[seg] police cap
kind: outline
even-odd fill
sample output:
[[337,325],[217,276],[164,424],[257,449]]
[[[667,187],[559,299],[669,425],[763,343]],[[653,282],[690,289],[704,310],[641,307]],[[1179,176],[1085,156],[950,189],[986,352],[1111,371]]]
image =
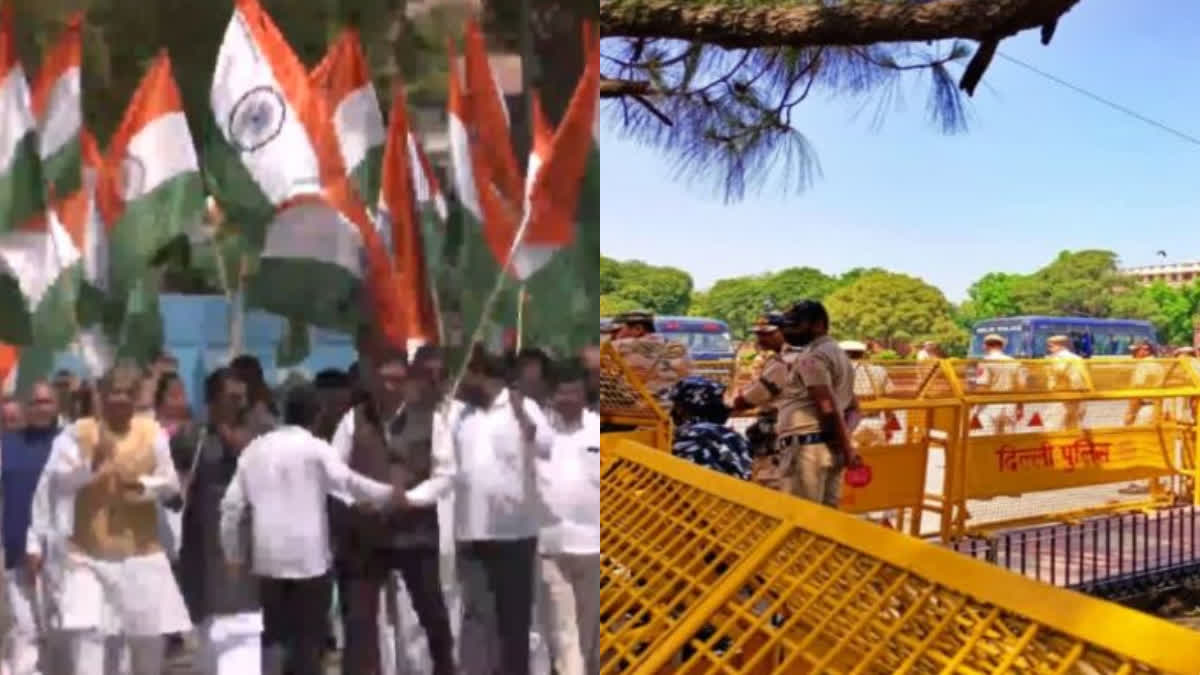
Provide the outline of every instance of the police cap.
[[778,313],[770,313],[759,318],[751,328],[751,331],[757,334],[764,334],[778,331],[781,323],[781,315]]
[[996,333],[990,333],[984,336],[983,341],[984,345],[991,344],[1007,345],[1007,341],[1005,337]]
[[624,313],[614,320],[626,325],[643,325],[653,330],[654,324],[654,313],[644,310],[635,310]]

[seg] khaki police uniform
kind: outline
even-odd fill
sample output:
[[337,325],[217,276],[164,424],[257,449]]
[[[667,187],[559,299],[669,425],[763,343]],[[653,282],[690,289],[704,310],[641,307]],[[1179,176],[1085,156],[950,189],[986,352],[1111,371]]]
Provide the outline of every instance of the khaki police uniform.
[[[1061,391],[1083,391],[1086,383],[1082,373],[1081,357],[1065,347],[1059,351],[1049,355],[1048,359],[1057,362],[1052,366],[1048,379],[1049,389]],[[1061,419],[1058,426],[1063,429],[1077,429],[1081,427],[1086,410],[1085,404],[1080,401],[1069,401],[1061,404]],[[1069,342],[1065,336],[1055,336],[1049,339],[1052,344],[1068,344]]]
[[[1139,359],[1131,376],[1131,389],[1156,389],[1161,388],[1166,378],[1166,370],[1163,364],[1147,359]],[[1150,425],[1154,423],[1154,400],[1146,399],[1140,401],[1132,424],[1140,426]],[[1170,402],[1164,402],[1166,406],[1170,407]]]
[[790,492],[794,468],[793,453],[780,451],[777,444],[778,406],[779,400],[791,377],[791,364],[800,351],[786,346],[782,354],[767,352],[761,355],[761,372],[738,393],[744,400],[759,411],[759,419],[756,424],[775,430],[775,434],[768,440],[772,451],[763,455],[757,455],[752,458],[751,481],[768,488]]
[[792,468],[790,492],[796,496],[837,508],[840,500],[844,458],[834,456],[821,432],[817,407],[808,394],[808,387],[826,385],[832,391],[834,402],[840,414],[844,414],[854,400],[854,374],[851,362],[835,341],[828,336],[821,336],[802,349],[785,348],[785,359],[791,351],[792,364],[778,400],[777,445],[782,453],[791,452]]
[[640,379],[652,395],[659,396],[680,380],[689,374],[691,367],[690,357],[686,348],[682,343],[667,339],[657,333],[649,333],[639,337],[618,338],[612,341],[613,346],[628,366]]
[[[1015,359],[1008,355],[1001,349],[990,349],[976,367],[975,388],[980,391],[1000,393],[1010,393],[1018,390],[1021,378],[1022,369]],[[996,434],[1005,434],[1013,432],[1019,416],[1019,405],[1012,403],[994,403],[976,407],[976,414],[984,430]]]

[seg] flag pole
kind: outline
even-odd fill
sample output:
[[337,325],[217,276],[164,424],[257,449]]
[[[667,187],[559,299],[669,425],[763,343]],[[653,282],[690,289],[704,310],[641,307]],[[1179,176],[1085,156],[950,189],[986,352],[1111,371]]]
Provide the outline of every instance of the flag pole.
[[518,294],[518,302],[516,322],[516,338],[515,347],[518,352],[522,349],[523,341],[525,306],[527,298],[527,292],[525,283],[521,283]]

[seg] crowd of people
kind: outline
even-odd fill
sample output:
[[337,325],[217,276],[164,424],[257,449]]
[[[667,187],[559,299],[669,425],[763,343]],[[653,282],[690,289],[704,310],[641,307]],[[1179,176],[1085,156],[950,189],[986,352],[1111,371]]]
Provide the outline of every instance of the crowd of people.
[[[330,648],[340,642],[341,670],[346,675],[405,672],[414,631],[429,673],[529,674],[532,645],[544,644],[555,673],[573,675],[597,672],[600,562],[599,351],[556,361],[535,348],[508,355],[475,349],[456,388],[438,348],[422,347],[413,354],[381,347],[346,370],[326,370],[273,392],[256,357],[243,355],[207,375],[202,416],[190,401],[175,359],[164,353],[146,368],[121,363],[93,383],[64,372],[32,386],[26,396],[2,401],[0,449],[5,567],[3,670],[6,675],[160,675],[173,652],[192,653],[196,671],[208,674],[325,674]],[[405,610],[417,617],[410,627],[400,619]]]

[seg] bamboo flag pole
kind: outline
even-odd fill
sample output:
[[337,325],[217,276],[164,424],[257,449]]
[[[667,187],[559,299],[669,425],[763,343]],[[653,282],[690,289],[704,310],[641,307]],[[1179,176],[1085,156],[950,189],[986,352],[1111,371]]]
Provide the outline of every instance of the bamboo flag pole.
[[516,322],[516,336],[515,347],[518,352],[522,349],[523,341],[525,307],[527,296],[526,283],[522,283],[519,289],[518,296],[518,302]]

